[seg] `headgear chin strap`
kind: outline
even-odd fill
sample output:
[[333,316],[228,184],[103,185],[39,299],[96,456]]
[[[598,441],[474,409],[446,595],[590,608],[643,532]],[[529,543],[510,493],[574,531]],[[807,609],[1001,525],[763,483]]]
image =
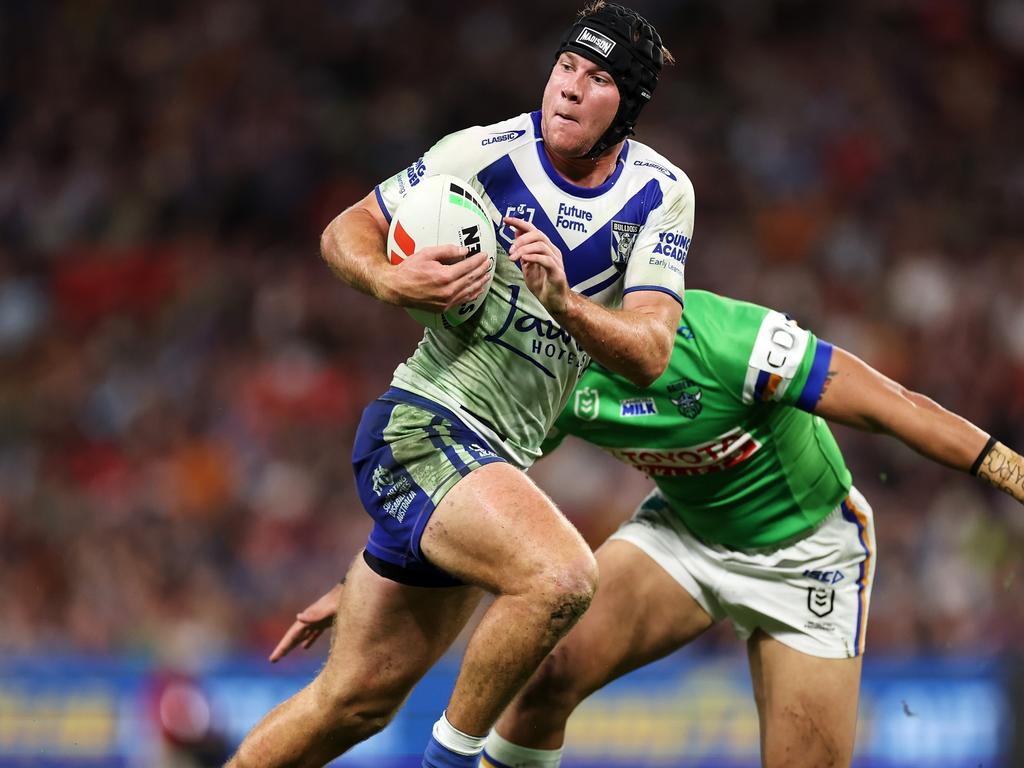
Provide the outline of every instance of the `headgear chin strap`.
[[634,133],[634,126],[642,109],[651,98],[663,65],[662,40],[653,26],[637,13],[618,4],[606,3],[594,11],[579,18],[563,37],[555,57],[567,51],[577,54],[597,64],[609,73],[617,85],[620,97],[618,110],[609,128],[584,157],[595,158],[603,154],[606,150]]

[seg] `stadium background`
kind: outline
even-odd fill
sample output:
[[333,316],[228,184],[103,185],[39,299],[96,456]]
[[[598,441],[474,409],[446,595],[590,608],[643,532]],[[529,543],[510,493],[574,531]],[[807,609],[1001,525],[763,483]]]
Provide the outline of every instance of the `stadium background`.
[[[335,281],[317,255],[317,237],[328,220],[450,130],[535,109],[556,43],[577,6],[564,2],[350,2],[207,0],[162,3],[5,1],[0,11],[0,765],[211,765],[247,725],[309,677],[325,647],[273,668],[262,660],[297,610],[338,578],[369,530],[352,488],[348,454],[359,414],[418,340],[420,329],[400,310],[375,303]],[[1020,448],[1024,443],[1024,6],[1017,0],[726,0],[637,0],[679,60],[665,75],[637,136],[687,170],[699,201],[687,283],[773,306]],[[859,766],[1021,766],[1018,660],[1023,649],[1022,508],[968,478],[931,466],[894,441],[837,431],[857,482],[876,508],[880,559],[869,630]],[[570,737],[576,765],[756,765],[756,729],[742,649],[722,627],[691,649],[587,705]],[[642,476],[576,443],[538,466],[533,474],[592,542],[599,542],[632,508],[647,486]],[[451,660],[425,682],[398,723],[341,765],[410,765],[449,687]]]

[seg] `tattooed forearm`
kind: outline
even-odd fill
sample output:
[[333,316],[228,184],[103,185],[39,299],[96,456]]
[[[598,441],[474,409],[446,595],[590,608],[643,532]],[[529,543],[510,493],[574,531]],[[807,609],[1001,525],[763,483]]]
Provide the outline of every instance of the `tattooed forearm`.
[[977,472],[978,476],[997,488],[1009,494],[1024,504],[1024,458],[1001,443],[996,442],[983,460]]
[[821,395],[823,395],[828,389],[833,380],[837,375],[839,373],[838,370],[829,370],[826,377],[821,390]]

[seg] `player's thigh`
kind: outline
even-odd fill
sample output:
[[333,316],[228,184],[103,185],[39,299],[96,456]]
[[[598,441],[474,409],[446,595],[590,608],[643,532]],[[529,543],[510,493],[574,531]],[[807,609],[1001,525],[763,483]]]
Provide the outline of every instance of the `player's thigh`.
[[763,765],[767,768],[840,768],[850,765],[855,740],[862,656],[847,658],[826,658],[808,655],[786,645],[757,630],[747,643],[754,692],[759,714]]
[[615,679],[671,653],[697,637],[712,625],[713,619],[684,587],[646,553],[630,542],[613,539],[601,546],[597,553],[600,583],[591,607],[578,624],[559,644],[544,665],[540,677],[559,687],[571,688],[585,696]]
[[516,595],[533,591],[538,583],[547,579],[554,580],[558,589],[573,589],[577,581],[585,587],[596,579],[596,568],[591,550],[579,533],[550,500],[522,471],[504,463],[492,463],[475,470],[459,481],[440,502],[426,526],[420,544],[422,551],[431,564],[467,582],[481,586],[495,593]]
[[466,624],[483,595],[481,590],[472,586],[433,588],[408,586],[382,577],[369,568],[361,556],[357,556],[349,571],[340,597],[328,660],[319,677],[325,695],[349,700],[378,701],[384,705],[393,705],[402,700],[411,688],[448,648]]

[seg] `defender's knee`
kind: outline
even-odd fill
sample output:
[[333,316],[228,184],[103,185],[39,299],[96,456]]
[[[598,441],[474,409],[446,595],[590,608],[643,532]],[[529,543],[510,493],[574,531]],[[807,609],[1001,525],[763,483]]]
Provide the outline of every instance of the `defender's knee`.
[[514,706],[521,711],[540,711],[552,715],[560,715],[567,718],[576,707],[590,692],[586,683],[581,676],[571,652],[562,645],[555,648],[545,659],[521,691]]

